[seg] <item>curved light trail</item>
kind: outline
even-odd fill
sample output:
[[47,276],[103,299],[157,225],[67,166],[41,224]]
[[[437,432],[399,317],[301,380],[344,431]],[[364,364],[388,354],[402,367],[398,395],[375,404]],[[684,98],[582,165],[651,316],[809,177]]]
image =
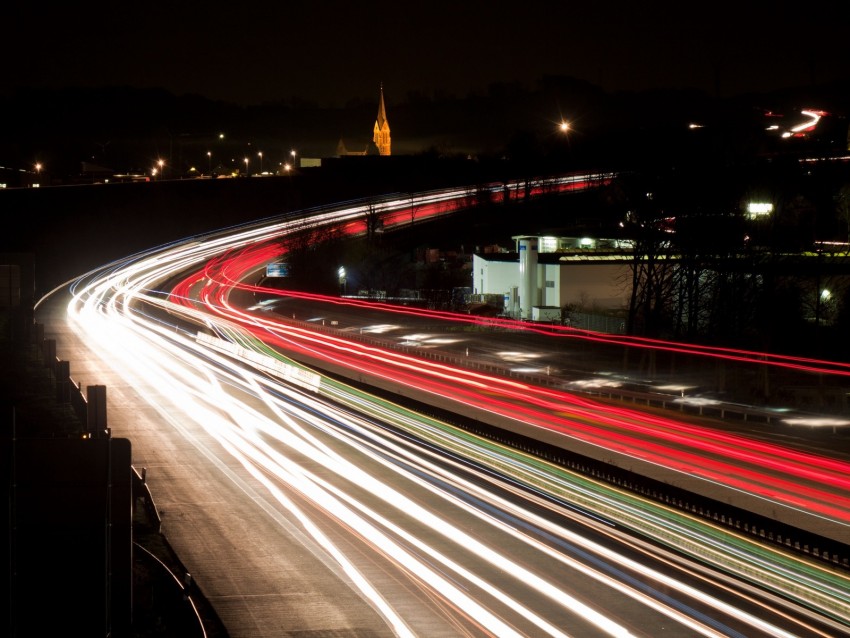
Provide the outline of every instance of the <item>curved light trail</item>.
[[233,282],[246,274],[234,267],[234,260],[211,265],[176,288],[171,297],[175,302],[192,303],[189,288],[201,281],[198,297],[209,312],[246,326],[258,338],[291,353],[333,363],[445,397],[568,436],[725,485],[850,525],[850,464],[665,418],[603,404],[568,393],[431,361],[299,327],[265,313],[242,310],[229,302],[228,297]]
[[[435,603],[452,626],[488,636],[571,635],[831,636],[850,628],[850,582],[847,575],[816,562],[784,552],[486,440],[360,391],[297,362],[300,355],[347,366],[552,430],[722,482],[731,475],[747,479],[738,486],[795,507],[808,507],[841,521],[850,521],[847,466],[772,446],[724,436],[681,423],[599,404],[564,393],[429,362],[303,329],[238,307],[230,301],[231,290],[260,265],[277,257],[280,237],[313,224],[338,224],[358,233],[365,206],[358,204],[236,228],[170,245],[117,262],[76,280],[68,316],[83,338],[108,358],[137,389],[157,397],[158,409],[200,426],[267,489],[268,498],[295,519],[399,636],[424,635],[393,583],[403,576]],[[446,214],[469,203],[464,190],[387,201],[386,209],[407,221],[405,206],[434,207],[433,214]],[[371,549],[374,559],[345,549],[354,543]],[[395,577],[383,575],[389,565]]]

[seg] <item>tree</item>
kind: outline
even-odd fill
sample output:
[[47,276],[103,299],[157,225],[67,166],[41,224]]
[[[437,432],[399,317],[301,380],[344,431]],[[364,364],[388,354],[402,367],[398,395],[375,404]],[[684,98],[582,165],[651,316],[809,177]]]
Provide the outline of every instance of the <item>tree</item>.
[[326,294],[333,294],[338,291],[338,267],[343,248],[341,231],[337,228],[325,225],[307,226],[289,235],[285,245],[285,258],[288,268],[287,285],[294,289]]
[[850,242],[850,184],[844,184],[839,190],[838,194],[835,199],[836,214],[845,227],[846,229],[845,241]]
[[366,211],[364,215],[364,220],[366,232],[366,237],[367,243],[371,244],[375,242],[379,234],[383,232],[383,212],[373,203],[369,203]]
[[675,289],[674,268],[672,259],[674,252],[668,236],[656,222],[639,222],[635,221],[633,228],[634,249],[631,265],[631,291],[627,324],[626,329],[627,333],[654,337],[662,336],[670,324],[670,311]]

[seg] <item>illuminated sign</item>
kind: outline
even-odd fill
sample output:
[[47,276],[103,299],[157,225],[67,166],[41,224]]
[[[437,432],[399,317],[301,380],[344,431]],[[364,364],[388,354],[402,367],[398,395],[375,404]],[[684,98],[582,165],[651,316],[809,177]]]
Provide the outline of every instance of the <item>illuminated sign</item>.
[[289,277],[288,264],[284,263],[269,263],[266,267],[266,277]]
[[747,207],[747,211],[748,217],[753,218],[771,214],[773,211],[773,204],[766,202],[750,202]]

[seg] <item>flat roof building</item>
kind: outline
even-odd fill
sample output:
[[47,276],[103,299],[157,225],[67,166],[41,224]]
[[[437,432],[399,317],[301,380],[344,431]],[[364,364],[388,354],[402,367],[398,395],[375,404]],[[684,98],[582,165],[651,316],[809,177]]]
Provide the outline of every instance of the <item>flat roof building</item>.
[[605,240],[590,238],[515,236],[516,250],[512,252],[473,254],[472,285],[474,295],[503,295],[505,315],[524,320],[538,320],[542,317],[552,318],[555,314],[547,311],[571,305],[587,310],[612,311],[625,309],[629,304],[633,254],[631,244],[617,240]]

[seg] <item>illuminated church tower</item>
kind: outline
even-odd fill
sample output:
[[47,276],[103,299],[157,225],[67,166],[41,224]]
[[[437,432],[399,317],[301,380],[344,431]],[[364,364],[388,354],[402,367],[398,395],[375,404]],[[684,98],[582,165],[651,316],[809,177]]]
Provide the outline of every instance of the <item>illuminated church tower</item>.
[[386,115],[382,85],[381,83],[379,107],[377,118],[374,127],[373,140],[378,149],[380,155],[387,156],[391,155],[391,146],[390,129]]

